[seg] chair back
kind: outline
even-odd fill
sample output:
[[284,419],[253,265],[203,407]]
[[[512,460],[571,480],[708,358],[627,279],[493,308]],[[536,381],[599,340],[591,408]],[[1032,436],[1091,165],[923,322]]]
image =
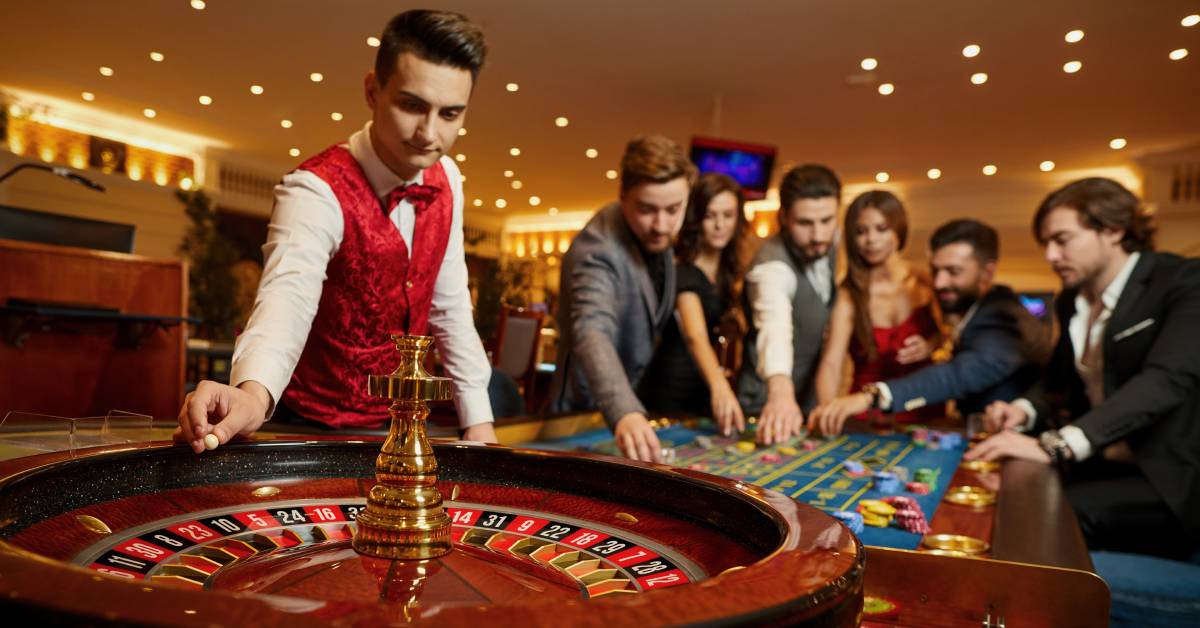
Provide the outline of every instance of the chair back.
[[525,309],[506,306],[501,309],[496,347],[493,357],[493,363],[498,370],[519,381],[525,380],[533,373],[543,320],[543,313]]

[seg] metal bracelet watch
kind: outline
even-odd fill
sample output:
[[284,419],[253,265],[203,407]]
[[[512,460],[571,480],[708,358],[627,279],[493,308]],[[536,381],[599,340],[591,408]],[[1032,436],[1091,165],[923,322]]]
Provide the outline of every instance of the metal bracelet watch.
[[1058,430],[1050,429],[1041,433],[1038,438],[1038,443],[1041,448],[1050,458],[1052,464],[1058,465],[1069,460],[1073,457],[1072,453],[1066,441],[1061,435]]

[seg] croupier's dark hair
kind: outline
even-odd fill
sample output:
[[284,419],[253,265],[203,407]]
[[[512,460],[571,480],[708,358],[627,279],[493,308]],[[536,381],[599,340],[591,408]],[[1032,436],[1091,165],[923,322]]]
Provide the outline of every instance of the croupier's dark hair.
[[959,243],[965,243],[971,246],[975,257],[983,264],[997,261],[999,254],[999,242],[998,235],[995,229],[984,223],[974,219],[956,219],[943,224],[937,228],[930,238],[930,251],[936,251],[950,244]]
[[1057,208],[1066,207],[1078,211],[1080,224],[1094,231],[1109,229],[1125,231],[1120,245],[1127,252],[1154,249],[1155,227],[1152,214],[1143,206],[1135,195],[1116,181],[1107,178],[1093,177],[1072,182],[1047,196],[1036,212],[1033,223],[1034,236],[1040,244],[1046,244],[1041,235],[1041,227],[1047,216]]
[[482,30],[462,14],[448,11],[420,10],[410,10],[397,15],[389,21],[382,34],[375,62],[375,75],[380,85],[385,84],[395,69],[398,56],[407,52],[432,63],[446,65],[470,71],[474,84],[485,61],[487,49]]
[[779,216],[782,218],[791,208],[795,201],[803,199],[815,199],[829,197],[834,197],[840,204],[841,186],[840,181],[833,171],[825,166],[817,164],[804,164],[796,167],[787,172],[782,179],[779,186],[780,208]]

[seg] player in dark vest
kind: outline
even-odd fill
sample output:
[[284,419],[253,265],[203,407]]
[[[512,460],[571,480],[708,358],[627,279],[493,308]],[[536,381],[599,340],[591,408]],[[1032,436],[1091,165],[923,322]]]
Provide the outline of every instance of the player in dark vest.
[[334,427],[381,427],[387,418],[387,402],[365,395],[367,375],[392,371],[397,357],[389,334],[434,335],[452,385],[461,426],[468,440],[495,441],[487,388],[491,369],[474,326],[464,257],[462,176],[447,154],[463,125],[468,103],[487,51],[481,30],[459,13],[415,10],[394,17],[383,32],[374,68],[365,78],[365,96],[373,117],[358,133],[304,161],[276,187],[276,199],[264,252],[264,271],[247,329],[237,339],[229,386],[205,380],[185,399],[175,437],[202,452],[210,434],[223,444],[236,435],[251,435],[269,418]]

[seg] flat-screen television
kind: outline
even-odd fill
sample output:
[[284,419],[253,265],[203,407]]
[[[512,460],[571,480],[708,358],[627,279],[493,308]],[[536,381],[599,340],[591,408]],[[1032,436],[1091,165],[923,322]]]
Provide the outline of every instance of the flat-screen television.
[[57,245],[130,253],[133,249],[135,230],[135,225],[108,222],[49,213],[15,207],[0,205],[0,238]]
[[693,136],[689,155],[701,174],[715,172],[729,175],[742,186],[746,200],[765,199],[776,159],[777,149],[772,146]]

